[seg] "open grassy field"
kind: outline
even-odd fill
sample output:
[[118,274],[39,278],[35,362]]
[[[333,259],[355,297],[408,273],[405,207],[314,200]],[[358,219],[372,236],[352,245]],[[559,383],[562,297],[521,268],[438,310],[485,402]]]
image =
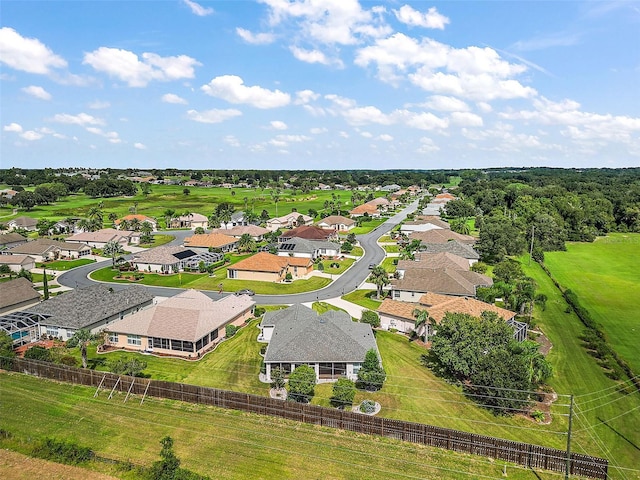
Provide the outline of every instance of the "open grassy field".
[[[618,466],[632,471],[612,468],[612,478],[640,478],[639,462],[640,454],[640,394],[629,386],[630,382],[616,382],[610,379],[583,346],[579,337],[584,330],[584,326],[574,313],[566,313],[567,304],[560,292],[538,264],[534,262],[528,265],[528,256],[522,256],[521,261],[526,274],[534,279],[538,286],[538,291],[548,296],[544,311],[537,305],[534,316],[537,326],[549,339],[553,345],[547,357],[554,367],[554,375],[549,382],[557,392],[574,394],[576,406],[574,421],[574,437],[576,448],[588,451],[592,454],[609,458],[613,467]],[[581,270],[580,275],[586,274]]]
[[640,335],[640,234],[626,234],[614,233],[590,243],[567,242],[567,252],[549,252],[545,254],[545,263],[556,280],[565,288],[569,288],[577,294],[581,303],[591,314],[595,321],[602,325],[608,337],[609,342],[620,356],[628,362],[636,373],[640,373],[640,346],[638,342]]
[[[184,468],[218,479],[272,478],[283,479],[341,479],[438,478],[443,479],[502,478],[503,462],[380,438],[233,411],[149,398],[141,406],[137,397],[123,403],[124,395],[118,394],[109,401],[105,392],[93,399],[95,389],[68,385],[16,374],[0,373],[0,427],[12,433],[13,438],[0,441],[0,447],[28,453],[32,441],[46,436],[74,441],[91,448],[101,456],[147,466],[159,459],[160,439],[168,434],[174,439],[174,450]],[[509,479],[551,480],[559,475],[508,465],[506,469]],[[134,472],[126,472],[105,464],[92,464],[92,468],[103,468],[103,472],[125,479],[134,478]],[[45,471],[33,476],[45,478]]]
[[83,259],[67,260],[61,260],[49,262],[44,263],[40,262],[36,264],[36,268],[42,268],[59,271],[64,271],[80,266],[93,263],[96,261],[91,259],[81,258]]
[[[349,210],[353,207],[351,203],[351,192],[344,190],[319,190],[308,193],[292,190],[285,190],[280,193],[277,207],[271,195],[271,189],[204,187],[189,187],[190,195],[184,195],[183,191],[185,187],[177,185],[150,185],[150,195],[145,196],[139,191],[134,197],[92,198],[82,194],[71,195],[53,204],[34,207],[31,211],[20,211],[18,215],[56,220],[77,216],[86,216],[90,208],[95,207],[102,202],[105,221],[107,223],[108,214],[113,212],[120,217],[129,213],[129,209],[137,204],[137,213],[158,218],[164,226],[164,210],[173,209],[179,214],[186,212],[194,212],[209,216],[220,203],[227,202],[232,203],[236,209],[253,211],[259,215],[263,210],[267,210],[271,216],[281,216],[295,210],[306,215],[310,208],[322,213],[325,201],[332,202],[335,194],[336,201],[341,201],[342,209]],[[0,217],[5,221],[11,218],[11,208],[1,208]],[[376,197],[384,192],[375,192]]]

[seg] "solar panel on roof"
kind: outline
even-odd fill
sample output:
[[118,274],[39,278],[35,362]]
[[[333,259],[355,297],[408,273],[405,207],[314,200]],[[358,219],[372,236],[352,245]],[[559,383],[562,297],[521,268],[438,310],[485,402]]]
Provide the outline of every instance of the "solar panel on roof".
[[173,256],[180,260],[194,256],[196,253],[191,250],[185,250],[185,251],[174,253]]

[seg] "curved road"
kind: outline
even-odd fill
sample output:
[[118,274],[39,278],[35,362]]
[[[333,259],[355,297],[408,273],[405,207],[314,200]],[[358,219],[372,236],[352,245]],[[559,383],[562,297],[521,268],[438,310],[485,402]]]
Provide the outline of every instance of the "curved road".
[[[276,295],[257,295],[253,297],[257,304],[289,304],[310,302],[339,297],[358,288],[360,284],[366,280],[369,275],[369,264],[380,264],[385,257],[385,251],[377,244],[377,240],[396,226],[418,207],[417,201],[409,205],[369,233],[357,236],[358,240],[364,251],[364,255],[344,273],[325,288],[315,291],[296,294]],[[57,279],[59,284],[72,288],[98,283],[87,276],[93,271],[108,265],[111,259],[75,268],[59,275]],[[176,295],[186,289],[177,288],[146,286],[153,295],[165,297]],[[177,237],[167,245],[182,245],[185,237],[193,235],[192,231],[161,232]],[[215,300],[221,298],[230,292],[220,294],[216,292],[203,290],[206,295]],[[123,284],[109,283],[114,289],[125,288]]]

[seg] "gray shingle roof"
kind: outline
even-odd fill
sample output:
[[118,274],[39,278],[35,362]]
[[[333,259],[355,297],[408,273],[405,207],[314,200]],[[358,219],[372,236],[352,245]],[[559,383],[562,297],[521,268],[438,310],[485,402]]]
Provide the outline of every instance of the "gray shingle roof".
[[90,247],[84,244],[72,243],[47,239],[38,239],[19,245],[18,245],[7,250],[10,254],[26,254],[41,255],[57,249],[69,251],[83,251],[90,250]]
[[426,268],[407,268],[402,279],[392,281],[395,290],[419,292],[424,293],[430,292],[448,295],[453,295],[476,296],[476,286],[491,286],[493,282],[489,277],[470,271],[455,270],[448,268],[424,269]]
[[17,305],[30,300],[36,301],[40,299],[40,295],[34,288],[32,282],[25,278],[21,277],[0,284],[0,308],[4,309],[13,305]]
[[368,350],[377,348],[374,335],[370,325],[352,321],[350,316],[346,312],[330,310],[321,315],[309,308],[298,304],[286,309],[266,313],[262,322],[263,326],[274,326],[274,330],[265,354],[265,363],[280,362],[303,363],[328,362],[362,362]]
[[99,284],[73,290],[49,299],[33,307],[28,308],[27,311],[51,316],[44,324],[76,329],[88,327],[132,308],[141,307],[153,300],[153,296],[145,287],[138,285],[130,286],[124,289],[111,291],[107,285]]
[[474,259],[476,260],[480,258],[478,253],[469,245],[454,241],[450,241],[445,243],[430,243],[422,244],[421,251],[428,253],[435,253],[448,252],[467,259]]
[[16,232],[9,232],[11,233],[0,234],[0,246],[20,242],[26,242],[27,240],[25,237]]

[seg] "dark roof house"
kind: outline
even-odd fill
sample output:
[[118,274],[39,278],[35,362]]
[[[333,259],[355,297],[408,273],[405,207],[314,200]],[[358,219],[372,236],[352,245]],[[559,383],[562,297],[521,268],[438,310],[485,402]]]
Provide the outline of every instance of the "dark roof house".
[[34,289],[32,282],[25,278],[19,277],[2,283],[0,289],[0,313],[5,313],[11,311],[18,310],[34,304],[40,301],[40,293]]

